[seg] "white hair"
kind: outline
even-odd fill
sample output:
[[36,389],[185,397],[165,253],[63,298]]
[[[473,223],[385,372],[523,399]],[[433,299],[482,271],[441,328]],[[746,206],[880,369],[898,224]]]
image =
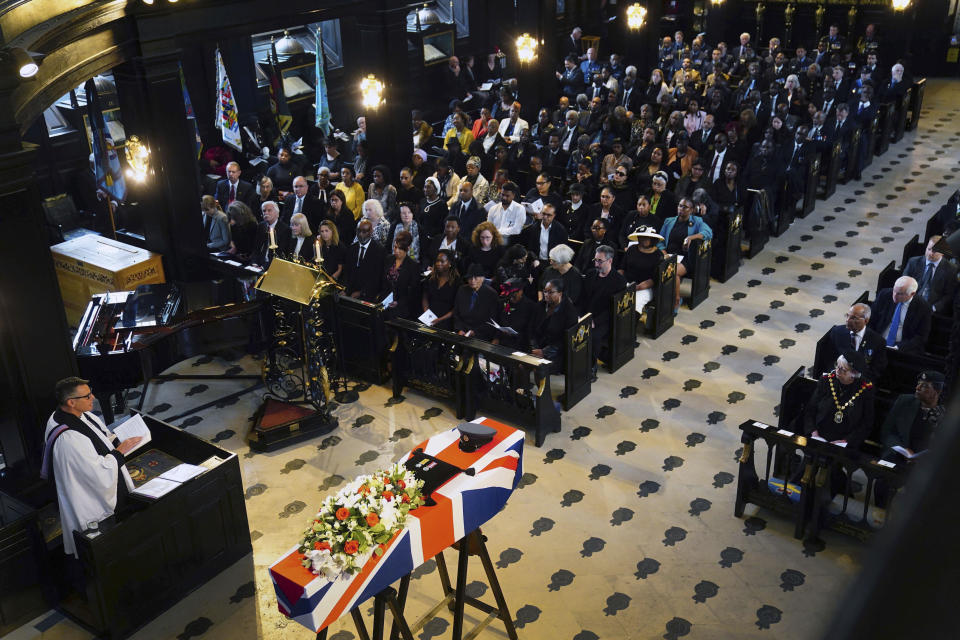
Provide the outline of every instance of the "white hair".
[[858,303],[851,306],[850,309],[857,311],[862,314],[865,321],[869,321],[871,316],[872,310],[870,306],[866,304],[862,303]]
[[842,355],[837,358],[836,365],[837,368],[841,368],[848,369],[852,372],[855,379],[860,378],[862,374]]
[[549,251],[549,259],[560,265],[566,264],[571,262],[574,256],[572,248],[565,244],[559,244]]
[[[384,214],[381,202],[376,199],[369,199],[363,202],[363,210],[365,214],[368,207],[374,211],[378,214],[378,220],[383,217]],[[368,219],[366,215],[363,216]]]
[[275,209],[279,212],[279,208],[276,202],[269,200],[262,202],[261,211],[265,211],[269,207]]
[[894,288],[906,289],[906,294],[914,294],[918,288],[918,282],[913,278],[909,276],[901,276],[894,282]]

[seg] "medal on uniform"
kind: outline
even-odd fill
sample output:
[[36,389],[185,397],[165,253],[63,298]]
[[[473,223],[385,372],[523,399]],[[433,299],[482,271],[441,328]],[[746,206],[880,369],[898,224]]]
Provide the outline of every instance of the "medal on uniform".
[[842,411],[837,411],[834,415],[834,422],[838,424],[839,424],[843,423],[844,415]]

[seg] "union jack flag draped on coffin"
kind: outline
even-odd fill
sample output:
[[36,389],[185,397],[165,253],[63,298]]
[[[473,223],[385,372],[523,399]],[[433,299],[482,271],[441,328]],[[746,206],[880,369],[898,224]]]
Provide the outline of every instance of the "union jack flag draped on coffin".
[[[302,557],[296,545],[269,568],[281,612],[312,631],[318,632],[486,522],[501,510],[522,476],[523,432],[488,419],[474,420],[497,430],[492,441],[475,452],[467,453],[458,448],[459,433],[455,428],[435,435],[412,449],[424,448],[424,452],[463,469],[472,468],[476,470],[474,477],[460,473],[432,493],[436,506],[423,506],[408,515],[405,527],[390,540],[383,556],[373,555],[361,571],[354,575],[344,574],[333,581],[315,575],[301,564]],[[410,458],[409,452],[402,460]]]

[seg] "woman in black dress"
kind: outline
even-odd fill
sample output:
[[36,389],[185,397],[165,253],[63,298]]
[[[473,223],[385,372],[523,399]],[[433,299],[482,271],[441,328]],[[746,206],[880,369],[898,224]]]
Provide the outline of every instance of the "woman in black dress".
[[337,227],[331,220],[324,220],[319,224],[317,236],[320,242],[320,252],[323,259],[323,268],[326,273],[335,279],[339,279],[343,269],[343,265],[345,254],[345,249],[340,243],[340,239]]
[[385,275],[384,279],[386,291],[382,292],[382,298],[391,293],[394,299],[387,305],[387,316],[391,318],[416,319],[420,314],[417,303],[421,302],[420,289],[420,274],[419,265],[407,255],[413,240],[411,233],[402,229],[396,233],[393,243],[393,259],[388,259],[385,268]]
[[475,227],[471,237],[471,244],[467,257],[467,264],[481,264],[487,278],[493,278],[496,273],[497,265],[502,258],[505,251],[502,238],[495,225],[488,221],[483,221]]
[[341,191],[334,190],[329,195],[329,208],[325,217],[333,222],[338,232],[340,242],[345,246],[349,246],[353,241],[356,231],[357,221],[354,217],[352,212],[346,207],[344,197]]
[[629,243],[628,237],[637,227],[644,226],[650,227],[654,229],[658,229],[662,227],[663,218],[653,214],[650,210],[650,202],[646,195],[641,195],[637,198],[635,209],[631,211],[626,217],[620,229],[619,246],[626,247]]
[[418,221],[422,234],[426,236],[425,241],[442,234],[443,222],[448,214],[447,202],[442,196],[440,184],[437,178],[431,176],[426,179],[423,186],[424,198],[420,200]]
[[633,283],[636,291],[640,292],[651,289],[655,286],[656,269],[664,258],[662,251],[657,247],[657,243],[664,240],[653,227],[641,226],[636,228],[628,236],[629,242],[637,242],[626,249],[619,271],[626,279],[628,283]]
[[421,306],[423,313],[430,309],[437,317],[432,321],[431,326],[441,329],[452,330],[453,326],[452,318],[455,298],[460,282],[460,275],[455,266],[456,260],[452,251],[445,249],[440,249],[437,254],[431,275],[427,279],[422,293]]

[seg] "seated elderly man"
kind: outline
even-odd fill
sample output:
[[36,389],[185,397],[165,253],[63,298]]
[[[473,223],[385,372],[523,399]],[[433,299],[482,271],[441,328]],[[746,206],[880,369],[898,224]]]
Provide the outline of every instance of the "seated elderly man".
[[832,442],[846,442],[851,450],[857,450],[874,425],[874,384],[862,376],[867,367],[861,356],[852,350],[845,350],[837,360],[833,371],[823,374],[812,397],[806,405],[804,413],[804,435]]
[[887,365],[886,345],[883,337],[875,331],[867,326],[871,317],[871,309],[868,304],[858,303],[851,306],[848,310],[845,317],[845,324],[832,327],[829,333],[830,341],[834,351],[834,358],[845,350],[850,349],[860,354],[864,359],[866,368],[862,373],[872,380],[877,381],[885,370]]
[[909,353],[923,353],[931,328],[931,311],[929,306],[921,297],[917,296],[918,282],[910,276],[902,276],[895,281],[893,288],[887,288],[879,291],[873,305],[871,318],[868,326],[882,335],[888,347],[899,349]]

